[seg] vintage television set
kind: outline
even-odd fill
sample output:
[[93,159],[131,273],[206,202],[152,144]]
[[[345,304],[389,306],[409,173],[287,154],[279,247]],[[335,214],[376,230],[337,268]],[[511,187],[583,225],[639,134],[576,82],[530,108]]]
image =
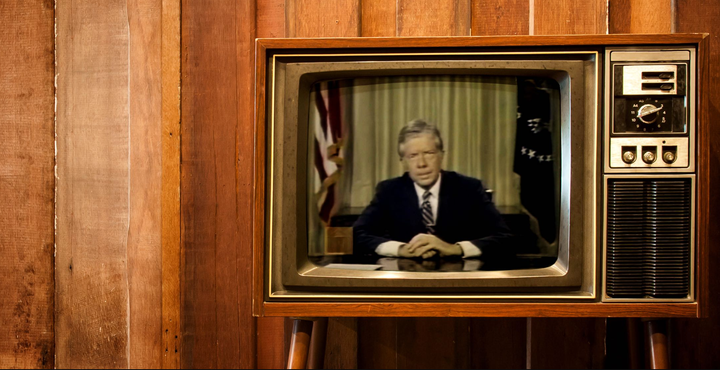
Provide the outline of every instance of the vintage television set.
[[[254,238],[254,311],[255,315],[304,316],[702,316],[703,280],[708,278],[703,259],[707,246],[707,160],[702,82],[705,77],[705,34],[667,35],[529,36],[436,38],[306,39],[258,39],[256,46],[256,158]],[[402,175],[408,163],[398,151],[398,131],[418,117],[439,127],[444,146],[440,153],[443,169],[482,180],[486,194],[511,234],[502,245],[507,254],[501,257],[401,258],[359,248],[352,231],[375,196],[377,183]],[[438,220],[444,215],[441,202]]]

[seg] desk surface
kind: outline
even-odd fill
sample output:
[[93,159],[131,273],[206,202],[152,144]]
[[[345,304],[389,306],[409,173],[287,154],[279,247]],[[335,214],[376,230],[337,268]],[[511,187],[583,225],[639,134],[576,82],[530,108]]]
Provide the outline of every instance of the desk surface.
[[309,257],[310,261],[318,266],[326,267],[330,265],[337,268],[358,269],[371,269],[374,265],[378,271],[416,271],[439,272],[478,271],[505,270],[540,268],[551,266],[558,260],[556,256],[533,254],[525,254],[508,261],[485,261],[481,259],[443,258],[435,258],[426,260],[407,258],[397,258],[377,256],[356,256],[352,255],[313,257]]

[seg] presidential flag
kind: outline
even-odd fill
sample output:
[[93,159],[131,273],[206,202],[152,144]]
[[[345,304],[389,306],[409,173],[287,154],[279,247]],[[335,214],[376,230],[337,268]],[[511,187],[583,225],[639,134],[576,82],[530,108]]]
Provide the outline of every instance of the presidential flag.
[[523,207],[537,219],[541,237],[551,244],[556,238],[557,232],[555,210],[555,186],[553,145],[550,124],[550,98],[547,92],[536,87],[535,82],[531,80],[526,80],[518,83],[518,96],[517,125],[514,164],[514,172],[520,176],[520,200]]

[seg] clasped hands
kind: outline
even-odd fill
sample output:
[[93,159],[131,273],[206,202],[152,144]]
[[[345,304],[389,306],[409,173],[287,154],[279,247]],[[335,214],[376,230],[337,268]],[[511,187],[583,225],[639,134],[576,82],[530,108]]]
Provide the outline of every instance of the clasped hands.
[[457,244],[450,244],[431,234],[418,234],[409,242],[399,247],[398,254],[400,257],[409,258],[417,258],[428,259],[438,255],[442,257],[453,256],[461,256],[463,253],[462,248]]

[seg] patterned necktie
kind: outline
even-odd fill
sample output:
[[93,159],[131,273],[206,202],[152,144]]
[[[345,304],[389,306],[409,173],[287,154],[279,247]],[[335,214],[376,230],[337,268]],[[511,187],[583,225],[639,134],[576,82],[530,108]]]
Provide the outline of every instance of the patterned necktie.
[[433,213],[431,204],[429,199],[431,195],[432,195],[430,191],[426,191],[423,195],[422,211],[422,215],[423,223],[426,227],[428,234],[434,234],[434,229],[435,223],[433,219]]

